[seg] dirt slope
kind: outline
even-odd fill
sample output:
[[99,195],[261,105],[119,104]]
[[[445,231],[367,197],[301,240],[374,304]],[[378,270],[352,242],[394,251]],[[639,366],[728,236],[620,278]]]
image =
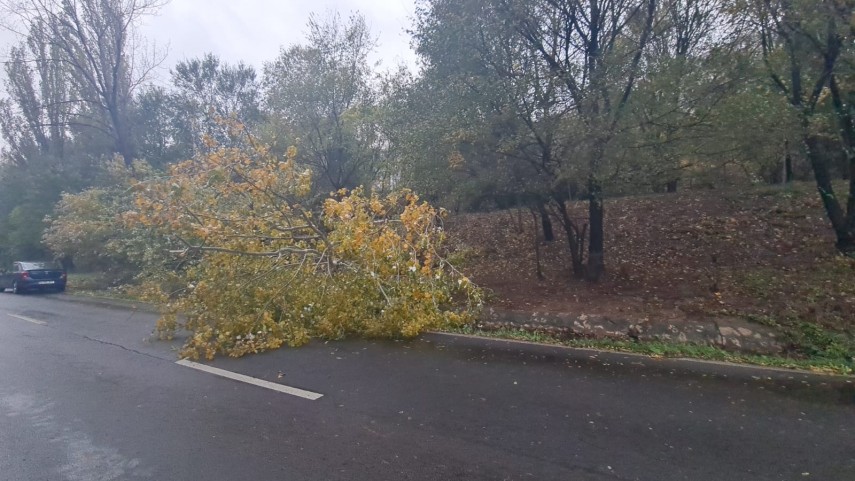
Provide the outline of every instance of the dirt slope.
[[[604,315],[635,320],[677,321],[702,317],[731,316],[767,324],[812,322],[838,332],[852,330],[855,325],[855,261],[839,257],[833,247],[833,236],[816,193],[808,183],[787,187],[752,188],[746,191],[706,191],[612,199],[606,202],[606,246],[607,277],[596,286],[570,278],[566,241],[559,223],[555,222],[556,241],[541,244],[545,281],[536,279],[533,220],[529,212],[516,210],[456,216],[447,222],[448,230],[474,281],[493,292],[493,304],[505,309]],[[586,206],[582,202],[574,206],[574,213],[584,220]]]

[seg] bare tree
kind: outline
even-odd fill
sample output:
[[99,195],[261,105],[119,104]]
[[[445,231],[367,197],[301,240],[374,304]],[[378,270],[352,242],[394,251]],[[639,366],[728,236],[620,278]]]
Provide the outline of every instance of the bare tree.
[[135,156],[130,124],[130,108],[134,91],[163,59],[146,50],[137,32],[138,23],[143,16],[153,13],[163,4],[162,0],[0,0],[0,8],[6,13],[8,27],[29,37],[39,36],[51,53],[51,61],[62,64],[72,77],[74,88],[67,101],[77,104],[77,120],[105,133],[112,139],[114,151],[124,157],[126,163],[131,163]]

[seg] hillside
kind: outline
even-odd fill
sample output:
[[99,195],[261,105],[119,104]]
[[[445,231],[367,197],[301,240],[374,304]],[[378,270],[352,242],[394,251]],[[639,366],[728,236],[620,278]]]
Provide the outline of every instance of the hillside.
[[[813,186],[806,183],[785,187],[763,187],[740,191],[698,191],[607,200],[606,207],[606,258],[608,273],[602,283],[594,285],[570,278],[569,255],[559,222],[555,222],[556,241],[541,244],[545,281],[536,279],[533,220],[529,212],[516,210],[462,215],[449,220],[448,229],[475,282],[491,291],[493,306],[510,310],[598,315],[631,320],[674,323],[699,318],[735,317],[781,328],[799,350],[816,343],[804,337],[820,337],[819,344],[828,343],[824,332],[842,334],[848,345],[855,330],[855,261],[840,257],[833,247],[833,236]],[[584,220],[586,205],[582,202],[573,206],[575,215]]]

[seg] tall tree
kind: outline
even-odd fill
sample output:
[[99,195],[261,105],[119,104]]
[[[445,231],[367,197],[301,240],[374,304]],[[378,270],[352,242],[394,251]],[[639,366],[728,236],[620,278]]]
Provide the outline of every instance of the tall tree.
[[163,3],[158,0],[0,0],[0,6],[14,22],[21,25],[26,35],[43,37],[41,41],[51,49],[52,61],[61,63],[73,80],[75,89],[69,101],[79,104],[78,118],[85,121],[90,127],[102,131],[112,139],[113,149],[130,164],[135,156],[130,120],[130,113],[134,90],[148,77],[152,69],[159,63],[150,52],[145,51],[137,34],[137,27],[142,17],[153,12]]
[[188,112],[181,107],[185,104],[179,101],[178,95],[164,87],[149,85],[140,90],[136,95],[131,119],[134,126],[134,140],[139,157],[155,168],[161,168],[169,164],[192,158],[196,141],[195,133],[192,129],[192,119],[200,114],[196,111]]
[[[0,157],[0,262],[5,263],[12,257],[38,257],[44,253],[41,244],[42,219],[49,213],[63,190],[73,190],[78,187],[91,162],[91,156],[79,153],[74,145],[75,135],[80,133],[77,123],[77,110],[72,99],[74,87],[65,64],[53,61],[59,52],[46,39],[42,29],[31,32],[21,44],[11,49],[9,59],[4,65],[6,98],[0,99],[0,132],[3,148]],[[97,147],[91,146],[92,151],[98,151]]]
[[74,110],[69,101],[71,88],[64,65],[52,61],[56,54],[40,32],[34,32],[24,43],[11,49],[9,59],[5,65],[7,98],[0,101],[0,133],[8,147],[5,160],[24,167],[30,158],[36,155],[53,157],[60,164],[65,156],[65,146],[69,136],[68,126]]
[[363,16],[355,13],[346,22],[337,13],[326,18],[310,17],[307,43],[282,49],[276,60],[265,65],[266,106],[272,117],[271,121],[287,131],[291,141],[298,146],[298,161],[313,168],[321,189],[352,188],[362,184],[371,184],[377,173],[380,144],[377,138],[377,132],[364,122],[375,106],[375,90],[372,84],[372,74],[368,58],[376,43]]
[[[843,253],[855,256],[855,111],[855,79],[851,66],[855,56],[855,50],[852,46],[855,33],[853,3],[849,1],[827,0],[794,1],[788,0],[758,0],[744,5],[744,13],[750,17],[756,27],[756,35],[762,47],[762,57],[770,79],[777,90],[798,114],[802,127],[802,138],[822,202],[837,239],[836,246]],[[825,111],[829,112],[836,131],[838,148],[845,158],[848,169],[848,199],[839,198],[835,192],[829,157],[822,148],[821,125]]]
[[262,115],[260,106],[261,96],[260,87],[254,68],[241,62],[235,65],[224,63],[214,54],[207,54],[201,58],[181,61],[171,71],[172,83],[175,91],[172,98],[178,115],[177,121],[184,124],[184,131],[191,135],[188,141],[192,142],[195,153],[201,153],[204,149],[201,143],[203,136],[210,136],[222,143],[228,141],[228,136],[217,126],[223,123],[217,119],[233,118],[249,129],[253,129],[260,123]]
[[260,82],[256,79],[256,69],[241,62],[235,65],[224,63],[215,55],[207,54],[199,58],[180,61],[171,71],[172,88],[150,85],[140,89],[135,98],[132,120],[137,153],[155,168],[210,152],[210,144],[206,143],[206,139],[212,139],[220,146],[228,146],[232,140],[227,127],[233,120],[255,133],[262,121]]
[[[654,170],[669,193],[677,190],[684,158],[688,155],[701,155],[698,139],[684,141],[685,137],[709,126],[702,119],[716,103],[728,93],[727,84],[737,79],[741,70],[733,66],[740,59],[726,43],[732,43],[737,36],[732,26],[722,21],[721,0],[665,0],[658,12],[656,20],[659,26],[650,41],[651,47],[645,56],[645,74],[638,87],[653,90],[636,103],[640,129],[653,155],[661,167]],[[722,60],[728,62],[728,68],[720,68]]]
[[[588,223],[588,256],[585,274],[589,280],[598,281],[604,270],[604,178],[614,141],[627,116],[627,106],[642,74],[644,54],[653,35],[657,0],[542,0],[536,1],[494,0],[489,2],[433,0],[423,3],[417,28],[417,42],[430,67],[447,65],[447,50],[455,52],[454,42],[461,37],[467,47],[476,47],[468,59],[481,67],[484,76],[497,80],[492,84],[502,92],[494,110],[507,110],[523,127],[525,142],[511,149],[517,153],[528,150],[538,175],[542,175],[541,191],[549,193],[563,211],[572,184],[583,184],[589,204]],[[578,236],[585,231],[565,216],[569,236],[578,240],[570,251],[578,249],[585,241]],[[574,254],[574,268],[581,269],[579,256]]]
[[657,0],[547,0],[536,2],[514,2],[502,1],[500,9],[529,47],[539,54],[564,90],[588,141],[587,152],[587,193],[589,204],[589,226],[587,279],[597,281],[604,272],[604,198],[602,169],[607,151],[617,132],[638,79],[641,75],[641,60],[652,36]]

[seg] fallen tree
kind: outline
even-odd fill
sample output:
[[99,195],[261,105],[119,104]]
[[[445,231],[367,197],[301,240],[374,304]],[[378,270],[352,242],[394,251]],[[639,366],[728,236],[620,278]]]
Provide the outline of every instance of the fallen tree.
[[[235,124],[231,133],[241,141],[225,148],[209,141],[209,154],[172,166],[166,174],[140,179],[128,176],[129,205],[116,216],[118,229],[142,229],[149,233],[153,245],[168,246],[162,254],[170,259],[169,270],[147,263],[142,274],[149,279],[142,291],[165,306],[165,313],[158,325],[159,334],[170,338],[178,327],[192,332],[182,356],[194,358],[225,354],[233,356],[307,343],[312,337],[337,339],[350,335],[373,337],[412,337],[425,330],[459,325],[468,321],[481,305],[481,292],[442,255],[445,236],[442,224],[443,214],[407,190],[384,195],[359,189],[341,190],[324,199],[310,198],[312,175],[295,164],[296,149],[290,149],[284,159],[278,158]],[[67,213],[53,224],[74,224],[75,216]]]

